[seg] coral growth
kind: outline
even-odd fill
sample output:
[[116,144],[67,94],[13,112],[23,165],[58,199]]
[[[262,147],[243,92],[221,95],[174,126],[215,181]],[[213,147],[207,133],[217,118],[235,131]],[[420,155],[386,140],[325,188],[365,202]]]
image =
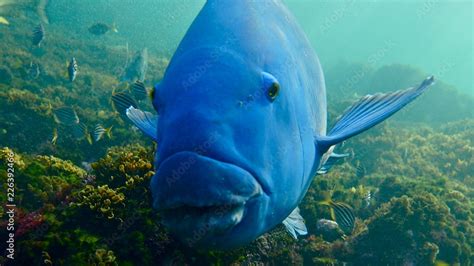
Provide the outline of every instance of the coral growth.
[[86,185],[83,189],[78,192],[75,200],[71,204],[71,206],[77,206],[79,207],[84,206],[103,215],[109,219],[113,219],[115,217],[114,213],[114,209],[121,206],[125,199],[124,193],[120,193],[108,187],[108,185],[99,186],[96,188],[90,185]]

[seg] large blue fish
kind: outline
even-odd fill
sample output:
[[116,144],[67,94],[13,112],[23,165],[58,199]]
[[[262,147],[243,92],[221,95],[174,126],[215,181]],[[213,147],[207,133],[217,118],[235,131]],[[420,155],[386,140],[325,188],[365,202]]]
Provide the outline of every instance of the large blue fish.
[[157,116],[131,107],[127,110],[128,117],[144,132],[158,142],[155,160],[156,173],[151,182],[154,207],[160,211],[165,225],[179,238],[190,246],[213,248],[230,248],[246,244],[283,222],[293,236],[306,234],[307,230],[297,207],[320,168],[325,172],[334,164],[333,159],[342,156],[331,153],[335,145],[374,126],[393,114],[425,91],[434,82],[432,77],[427,78],[419,86],[392,93],[367,95],[345,111],[330,131],[326,130],[327,111],[325,82],[319,61],[307,38],[281,1],[221,0],[209,0],[205,5],[185,35],[173,57],[162,80],[153,90],[153,103]]

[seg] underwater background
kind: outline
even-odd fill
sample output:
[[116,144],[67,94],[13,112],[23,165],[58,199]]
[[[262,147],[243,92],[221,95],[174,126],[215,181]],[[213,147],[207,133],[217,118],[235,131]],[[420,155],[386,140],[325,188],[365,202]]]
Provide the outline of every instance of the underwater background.
[[[139,50],[147,49],[147,70],[143,84],[149,89],[160,80],[177,45],[205,1],[177,0],[64,0],[10,1],[0,0],[0,16],[9,22],[0,24],[0,177],[3,190],[0,196],[1,264],[32,265],[344,265],[474,265],[474,144],[473,1],[369,0],[326,1],[284,0],[308,36],[322,63],[327,87],[329,124],[350,104],[366,94],[408,88],[433,73],[437,83],[416,101],[382,124],[344,143],[337,152],[353,154],[326,175],[316,177],[300,208],[310,234],[295,241],[281,225],[245,247],[228,251],[200,251],[176,241],[160,223],[160,214],[152,209],[149,182],[153,172],[154,143],[139,132],[125,119],[112,95],[128,92],[142,109],[152,110],[151,102],[138,96],[133,86],[121,80]],[[350,204],[357,218],[355,230],[349,235],[319,226],[321,219],[331,219],[329,208],[318,203],[330,193],[335,200]],[[9,168],[15,168],[15,260],[8,259],[7,209]],[[71,83],[71,61],[72,56],[77,60],[77,75]],[[69,126],[67,120],[77,118],[81,125],[80,129]],[[107,32],[94,31],[92,26],[101,26]],[[42,35],[40,45],[31,44]]]

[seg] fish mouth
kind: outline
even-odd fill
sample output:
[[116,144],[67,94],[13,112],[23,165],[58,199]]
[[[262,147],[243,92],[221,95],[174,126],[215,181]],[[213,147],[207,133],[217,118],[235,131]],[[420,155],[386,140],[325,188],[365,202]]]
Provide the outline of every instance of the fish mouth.
[[245,204],[234,204],[228,205],[224,204],[205,207],[200,207],[185,205],[179,207],[162,210],[163,224],[170,228],[175,232],[186,232],[186,239],[195,238],[194,236],[199,234],[203,237],[206,235],[217,235],[224,234],[240,223],[244,215]]
[[247,204],[262,195],[262,187],[254,176],[248,171],[234,164],[224,162],[192,152],[185,151],[176,153],[170,156],[161,163],[152,181],[151,185],[155,208],[160,212],[163,224],[180,238],[188,241],[190,239],[196,242],[218,235],[222,235],[231,230],[243,220]]

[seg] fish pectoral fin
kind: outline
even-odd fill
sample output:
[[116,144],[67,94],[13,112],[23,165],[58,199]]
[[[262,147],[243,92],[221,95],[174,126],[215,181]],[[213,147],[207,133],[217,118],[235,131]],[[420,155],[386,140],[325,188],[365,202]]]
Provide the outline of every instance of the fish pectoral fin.
[[338,120],[327,136],[319,136],[315,138],[320,151],[327,151],[330,147],[339,143],[368,129],[383,121],[401,109],[420,95],[427,90],[428,87],[434,83],[434,77],[430,76],[423,81],[418,87],[413,87],[403,90],[387,93],[380,93],[373,95],[367,95],[348,108]]
[[146,135],[150,137],[156,142],[157,140],[157,122],[158,116],[153,114],[149,112],[143,111],[132,106],[130,106],[130,107],[126,109],[126,115],[138,129],[139,129]]
[[296,207],[286,219],[282,222],[288,232],[289,232],[296,240],[298,235],[306,235],[308,232],[304,222],[304,220],[300,213],[299,207]]
[[351,155],[348,153],[342,154],[338,154],[331,151],[330,155],[327,158],[322,164],[322,166],[318,169],[317,174],[322,175],[322,174],[326,174],[333,166],[342,161],[343,161],[343,159]]

